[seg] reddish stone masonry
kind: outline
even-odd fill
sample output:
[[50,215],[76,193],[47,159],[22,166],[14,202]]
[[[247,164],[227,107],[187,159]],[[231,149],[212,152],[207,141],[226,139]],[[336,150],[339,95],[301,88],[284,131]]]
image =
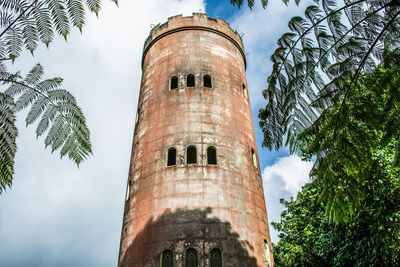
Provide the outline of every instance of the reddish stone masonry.
[[[145,266],[205,266],[273,266],[273,258],[255,137],[245,75],[246,61],[242,41],[238,33],[230,28],[228,23],[219,18],[215,19],[208,18],[206,14],[194,13],[192,17],[173,16],[166,23],[155,26],[145,42],[142,61],[143,70],[127,189],[118,266],[122,267]],[[209,163],[215,150],[215,162]]]

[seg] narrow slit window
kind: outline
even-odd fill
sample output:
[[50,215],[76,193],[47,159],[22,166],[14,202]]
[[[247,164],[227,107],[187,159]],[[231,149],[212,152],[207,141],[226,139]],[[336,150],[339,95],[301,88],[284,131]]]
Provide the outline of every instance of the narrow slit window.
[[186,251],[185,256],[185,267],[198,267],[197,251],[194,249],[190,248]]
[[189,146],[188,148],[187,146],[187,151],[186,156],[187,158],[186,157],[187,164],[196,164],[197,162],[197,150],[195,146]]
[[210,147],[207,148],[207,161],[209,165],[217,165],[217,152],[215,147],[210,146]]
[[138,107],[135,119],[135,124],[137,124],[139,120],[140,111],[140,107],[139,109]]
[[178,87],[178,78],[177,76],[173,76],[172,78],[171,76],[170,83],[170,90],[177,89]]
[[247,92],[246,88],[244,84],[242,84],[243,92],[244,97],[248,98],[247,97]]
[[167,166],[172,166],[176,165],[176,149],[174,148],[170,148],[168,149],[167,158]]
[[211,249],[210,258],[210,266],[213,267],[222,267],[222,255],[221,251],[217,248],[216,248],[212,250]]
[[126,192],[126,201],[128,201],[130,197],[130,186],[131,184],[129,180],[128,182]]
[[212,88],[212,81],[211,76],[207,75],[204,75],[203,80],[204,87],[208,88]]
[[195,87],[195,76],[193,74],[189,74],[188,76],[187,74],[187,87]]
[[270,252],[268,243],[265,239],[264,241],[264,245],[265,257],[265,265],[268,267],[272,266],[271,265],[270,260]]
[[173,267],[173,254],[171,250],[166,250],[162,253],[161,266],[162,267]]
[[256,155],[253,149],[251,151],[252,155],[252,159],[254,167],[257,167],[257,160]]

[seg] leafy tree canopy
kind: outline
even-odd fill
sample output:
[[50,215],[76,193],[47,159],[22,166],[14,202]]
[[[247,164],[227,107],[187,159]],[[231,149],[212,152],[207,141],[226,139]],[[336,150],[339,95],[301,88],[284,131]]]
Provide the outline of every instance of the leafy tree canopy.
[[399,197],[400,191],[400,181],[398,174],[394,174],[391,163],[387,159],[385,153],[393,153],[393,148],[389,148],[376,152],[375,159],[380,168],[375,170],[362,185],[369,190],[360,201],[359,207],[355,210],[353,219],[347,224],[332,225],[325,213],[324,202],[319,202],[322,188],[319,184],[312,183],[305,185],[302,190],[297,196],[296,200],[286,201],[281,200],[286,209],[282,214],[280,222],[272,222],[273,227],[280,232],[278,244],[273,245],[275,266],[322,266],[400,266],[400,260],[400,201]]
[[[14,62],[25,48],[33,54],[39,43],[41,42],[48,46],[57,34],[67,39],[72,27],[76,27],[81,31],[85,21],[86,8],[97,15],[100,10],[101,0],[0,0],[0,81],[2,85],[0,92],[0,193],[12,185],[12,176],[14,172],[14,158],[16,151],[16,142],[17,130],[15,124],[15,112],[30,108],[26,120],[26,125],[39,121],[36,130],[36,136],[45,135],[45,145],[51,147],[52,152],[59,149],[61,157],[66,155],[78,165],[91,153],[90,133],[87,127],[85,118],[74,97],[66,90],[61,88],[62,78],[43,79],[44,71],[40,64],[35,65],[29,73],[23,78],[19,72],[13,73],[8,71],[7,62]],[[117,4],[117,0],[113,0]]]
[[[315,178],[313,182],[303,187],[296,200],[282,201],[286,208],[282,214],[280,222],[272,224],[280,233],[280,240],[274,248],[274,255],[277,266],[400,266],[400,167],[396,163],[398,159],[398,139],[400,132],[399,122],[400,110],[400,48],[391,53],[384,53],[384,62],[371,73],[361,75],[358,83],[352,85],[352,89],[346,98],[345,106],[338,102],[330,109],[326,109],[314,124],[299,135],[299,147],[302,156],[309,158],[315,155],[316,163],[311,173]],[[332,225],[331,220],[340,221],[346,220],[346,224]],[[330,214],[326,216],[325,209],[326,205]],[[336,125],[338,117],[341,123]]]
[[322,185],[321,197],[326,201],[328,214],[333,221],[348,221],[367,190],[364,185],[366,180],[372,181],[370,177],[376,169],[382,168],[377,159],[377,154],[390,161],[393,170],[399,170],[400,104],[400,48],[394,52],[384,54],[384,63],[378,66],[373,73],[360,75],[358,83],[353,85],[344,102],[338,102],[329,109],[325,109],[313,124],[298,135],[300,155],[307,159],[315,158],[315,164],[311,172],[314,182]]

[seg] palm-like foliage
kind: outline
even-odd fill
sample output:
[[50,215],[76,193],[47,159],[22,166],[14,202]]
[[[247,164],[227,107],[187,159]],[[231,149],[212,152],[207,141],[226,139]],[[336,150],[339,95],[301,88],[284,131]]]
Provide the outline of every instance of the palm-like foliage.
[[21,82],[19,75],[15,75],[13,81],[6,80],[7,83],[11,83],[11,86],[4,92],[8,96],[17,97],[14,107],[14,111],[20,111],[30,106],[30,109],[25,120],[27,125],[31,124],[39,120],[36,130],[37,137],[43,135],[47,132],[45,143],[46,147],[50,145],[53,152],[61,147],[60,153],[62,157],[67,154],[74,161],[78,164],[88,156],[91,152],[91,146],[89,138],[89,131],[86,125],[85,119],[73,96],[68,91],[59,88],[62,82],[62,78],[57,78],[42,80],[43,72],[43,68],[38,63]]
[[[11,186],[12,180],[17,131],[15,124],[15,113],[29,107],[30,110],[26,118],[26,125],[39,121],[36,130],[36,136],[46,135],[44,142],[46,146],[50,146],[53,151],[60,149],[61,158],[66,155],[78,165],[91,153],[91,145],[88,130],[84,116],[73,97],[68,91],[59,88],[62,82],[62,78],[56,78],[43,80],[43,68],[37,63],[24,79],[19,73],[9,73],[6,62],[14,62],[24,48],[33,54],[39,43],[44,43],[47,47],[53,40],[55,35],[60,35],[66,39],[73,26],[82,31],[85,21],[86,8],[97,15],[100,10],[101,0],[0,0],[0,80],[3,85],[0,95],[0,194],[7,186]],[[110,0],[117,3],[117,0]]]
[[[343,103],[352,86],[357,80],[361,72],[370,72],[382,59],[384,47],[391,50],[400,46],[400,0],[345,0],[343,6],[337,6],[337,1],[331,0],[314,1],[318,4],[310,6],[306,9],[304,17],[293,17],[288,24],[291,31],[283,34],[277,43],[278,47],[272,55],[273,69],[268,79],[268,88],[262,92],[268,103],[265,108],[259,111],[260,124],[264,134],[263,145],[271,149],[281,147],[285,136],[292,152],[296,151],[296,137],[298,133],[312,125],[324,109],[330,108],[335,103]],[[233,5],[242,6],[244,0],[230,0]],[[247,0],[249,8],[254,5],[254,0]],[[261,0],[263,8],[267,5],[269,1]],[[286,5],[289,0],[282,0]],[[296,0],[296,5],[301,1]]]
[[[1,42],[0,44],[8,57],[14,58],[19,55],[23,47],[32,52],[36,49],[39,41],[47,45],[54,39],[55,32],[66,39],[72,27],[76,27],[81,31],[85,21],[85,5],[89,10],[97,15],[100,10],[101,0],[85,0],[85,4],[82,0],[0,0],[0,26],[1,30],[0,37]],[[116,3],[118,0],[111,0]]]
[[[378,63],[382,62],[384,51],[392,51],[400,46],[400,0],[345,0],[341,2],[330,0],[315,0],[316,4],[306,8],[304,17],[293,17],[288,24],[290,31],[282,35],[277,42],[278,47],[271,57],[273,68],[268,80],[268,88],[262,92],[268,103],[265,108],[259,110],[260,125],[264,135],[263,146],[278,149],[284,144],[289,145],[290,152],[304,154],[302,141],[316,132],[320,133],[318,139],[312,140],[314,146],[307,158],[315,157],[316,161],[311,174],[323,185],[324,191],[322,195],[327,204],[327,211],[332,220],[339,221],[348,219],[357,206],[363,193],[358,186],[369,170],[367,161],[370,145],[377,142],[384,143],[394,138],[396,145],[396,155],[393,161],[394,166],[399,164],[400,144],[397,127],[398,116],[386,122],[391,117],[387,108],[381,117],[372,112],[364,111],[364,116],[368,116],[370,122],[379,117],[380,124],[376,122],[367,124],[360,119],[354,121],[349,111],[355,103],[348,100],[363,81],[362,76],[372,72]],[[380,80],[382,86],[392,88],[387,96],[392,106],[398,107],[399,99],[399,87],[392,84],[398,75],[397,69],[390,76]],[[238,6],[243,5],[243,0],[230,0]],[[248,5],[252,6],[255,2],[248,0]],[[383,131],[384,138],[376,134]],[[343,175],[334,175],[341,170]],[[329,120],[329,128],[325,123]],[[358,180],[350,179],[358,176]],[[367,132],[365,124],[369,127]]]
[[263,95],[268,101],[267,106],[259,111],[260,123],[264,133],[264,146],[279,148],[283,142],[283,138],[287,133],[287,141],[292,152],[296,151],[297,134],[314,123],[323,109],[331,108],[334,103],[343,103],[340,109],[339,114],[352,87],[359,77],[361,72],[370,72],[382,58],[384,47],[390,50],[400,45],[400,5],[398,1],[390,0],[377,1],[365,0],[346,0],[342,7],[336,7],[336,1],[324,0],[318,5],[309,6],[305,12],[305,17],[295,17],[290,20],[289,25],[291,32],[285,33],[278,41],[278,47],[270,58],[273,63],[273,70],[268,80],[269,84]]

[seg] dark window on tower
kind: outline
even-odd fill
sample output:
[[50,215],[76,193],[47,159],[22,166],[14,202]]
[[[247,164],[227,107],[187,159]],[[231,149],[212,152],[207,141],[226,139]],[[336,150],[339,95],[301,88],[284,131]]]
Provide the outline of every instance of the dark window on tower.
[[189,74],[188,76],[187,74],[187,87],[194,87],[195,85],[195,76],[193,74]]
[[161,266],[162,267],[173,267],[173,254],[171,250],[166,250],[162,253]]
[[167,166],[172,166],[176,165],[176,149],[174,148],[170,148],[168,149],[167,158]]
[[208,75],[204,75],[203,80],[204,87],[208,88],[212,88],[212,83],[211,76]]
[[209,165],[217,165],[217,155],[216,148],[211,146],[207,148],[207,161]]
[[210,258],[210,266],[213,267],[222,267],[222,254],[220,250],[216,248],[212,250],[211,249]]
[[170,83],[170,90],[177,89],[178,87],[178,78],[177,76],[173,76],[172,78],[171,76]]
[[247,97],[247,92],[246,88],[244,84],[242,84],[243,92],[244,97]]
[[186,251],[185,258],[185,267],[198,267],[197,252],[195,249],[190,248]]
[[187,164],[196,164],[197,162],[197,151],[195,146],[190,146],[188,147],[187,148],[186,158]]

